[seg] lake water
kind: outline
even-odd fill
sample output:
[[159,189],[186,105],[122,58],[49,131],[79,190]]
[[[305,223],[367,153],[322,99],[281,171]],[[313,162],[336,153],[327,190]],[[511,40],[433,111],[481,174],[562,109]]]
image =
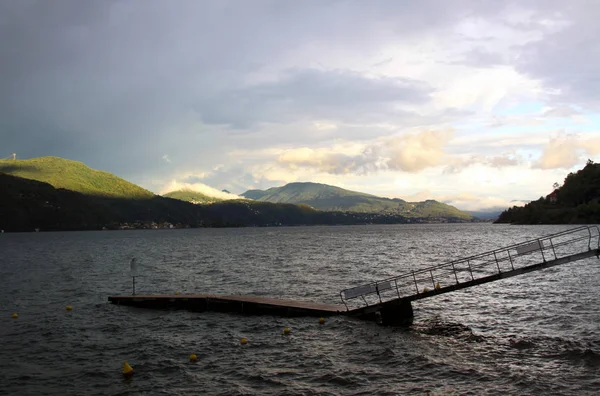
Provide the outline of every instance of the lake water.
[[[482,224],[417,225],[168,230],[0,234],[0,394],[112,395],[245,394],[325,395],[468,394],[596,394],[600,388],[600,259],[592,258],[415,302],[415,322],[409,328],[393,328],[343,317],[331,317],[322,327],[316,318],[290,318],[147,310],[107,304],[108,295],[130,294],[129,259],[137,256],[141,273],[137,280],[137,293],[209,293],[258,295],[339,304],[339,291],[347,287],[565,230],[571,226],[517,226]],[[124,359],[132,365],[136,374],[128,381],[120,375]],[[199,355],[196,364],[187,361],[191,352]],[[291,336],[281,336],[284,326],[292,329]],[[248,345],[240,346],[240,338],[247,337]],[[12,312],[18,312],[19,319],[11,319]]]

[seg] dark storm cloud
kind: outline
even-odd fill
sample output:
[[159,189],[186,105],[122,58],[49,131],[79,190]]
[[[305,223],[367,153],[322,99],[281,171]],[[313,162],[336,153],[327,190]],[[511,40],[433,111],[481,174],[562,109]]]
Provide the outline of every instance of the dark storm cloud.
[[591,106],[597,111],[600,107],[600,101],[598,95],[600,88],[600,79],[597,72],[600,67],[600,43],[597,39],[600,35],[600,25],[597,20],[600,10],[600,2],[582,0],[574,2],[549,2],[537,10],[536,20],[546,22],[545,30],[549,32],[543,39],[527,43],[520,48],[520,54],[516,63],[518,70],[534,78],[541,80],[545,86],[556,92],[555,99],[559,102],[577,104],[584,106]]
[[[503,6],[494,1],[319,1],[166,1],[0,0],[0,157],[15,151],[22,156],[60,155],[126,176],[142,172],[152,172],[164,166],[163,155],[167,154],[177,164],[177,151],[194,152],[197,159],[208,161],[221,154],[219,147],[211,146],[203,134],[228,132],[215,124],[251,129],[255,124],[330,119],[348,122],[393,121],[416,117],[403,105],[427,103],[432,88],[421,82],[395,78],[368,78],[347,70],[320,70],[289,66],[294,54],[310,54],[307,64],[317,62],[324,51],[342,49],[358,56],[376,56],[382,45],[454,24],[467,16],[492,17]],[[277,72],[269,82],[251,81],[250,75],[266,68]],[[536,65],[531,63],[523,66],[535,71]],[[199,120],[209,125],[198,129]]]
[[199,108],[199,112],[206,123],[227,124],[238,127],[246,127],[255,122],[296,122],[302,120],[325,119],[349,122],[369,122],[386,120],[406,114],[394,108],[399,104],[421,104],[429,100],[429,95],[432,91],[428,85],[418,81],[396,78],[367,78],[359,74],[345,71],[324,71],[312,69],[288,70],[278,81],[265,83],[238,90],[225,92],[207,99]]
[[409,25],[392,26],[389,9],[415,14],[413,8],[381,2],[367,7],[370,18],[365,18],[361,2],[284,2],[106,1],[0,1],[0,135],[4,152],[16,151],[25,156],[58,155],[86,161],[92,165],[114,171],[123,166],[135,167],[140,161],[163,157],[163,145],[173,146],[166,131],[183,127],[182,120],[195,110],[206,122],[240,126],[265,121],[290,120],[296,112],[303,117],[341,117],[366,105],[365,112],[384,109],[395,100],[409,100],[411,92],[419,102],[427,92],[415,82],[370,80],[345,72],[290,71],[280,82],[245,88],[246,74],[277,61],[287,53],[313,40],[329,41],[334,45],[354,45],[353,41],[359,39],[368,41],[377,37],[382,29],[410,29]]

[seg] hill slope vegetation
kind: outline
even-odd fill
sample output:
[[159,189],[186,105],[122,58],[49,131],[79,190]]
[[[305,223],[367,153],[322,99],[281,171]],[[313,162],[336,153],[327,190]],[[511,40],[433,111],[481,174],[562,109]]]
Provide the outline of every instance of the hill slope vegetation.
[[154,197],[153,193],[110,173],[92,169],[80,162],[56,157],[42,157],[24,160],[0,160],[0,172],[11,175],[46,183],[56,188],[61,188],[88,195],[134,199],[149,199]]
[[47,183],[37,181],[0,173],[0,229],[8,232],[42,230],[40,231],[148,228],[229,227],[295,225],[388,224],[406,223],[406,219],[402,216],[390,215],[350,214],[335,212],[321,212],[305,205],[279,204],[246,200],[231,200],[202,205],[197,205],[180,200],[157,196],[147,199],[133,199],[96,195],[89,195],[64,189],[57,189]]
[[[178,192],[170,195],[178,198],[161,197],[109,173],[91,169],[82,163],[55,157],[44,157],[27,160],[1,160],[0,166],[0,228],[6,231],[59,230],[79,230],[145,228],[251,226],[335,224],[393,224],[411,222],[437,222],[437,217],[448,216],[448,208],[457,212],[449,221],[460,221],[460,211],[435,201],[416,203],[387,199],[313,183],[319,188],[308,195],[311,204],[260,201],[244,199],[218,201],[216,198],[189,191]],[[334,211],[322,211],[314,208],[314,202],[341,197],[348,202],[334,206]],[[381,207],[390,209],[374,213],[346,210],[378,201]],[[410,220],[397,209],[397,205],[405,205],[413,215],[421,214],[422,218]],[[302,200],[302,189],[297,189],[293,201]],[[184,200],[195,201],[206,200],[207,203],[193,204]],[[265,193],[257,190],[257,196]]]
[[574,173],[570,173],[565,179],[563,185],[547,196],[531,202],[522,207],[514,206],[501,213],[496,223],[528,224],[595,224],[600,223],[600,164],[595,164],[590,159],[584,168]]
[[373,195],[352,191],[329,185],[316,183],[290,183],[284,186],[272,188],[265,190],[249,190],[241,195],[247,198],[267,202],[305,204],[320,210],[329,211],[340,211],[370,213],[385,213],[401,215],[410,218],[424,218],[439,217],[466,220],[471,220],[473,216],[452,206],[432,200],[420,202],[408,202],[401,199],[393,199],[378,197]]

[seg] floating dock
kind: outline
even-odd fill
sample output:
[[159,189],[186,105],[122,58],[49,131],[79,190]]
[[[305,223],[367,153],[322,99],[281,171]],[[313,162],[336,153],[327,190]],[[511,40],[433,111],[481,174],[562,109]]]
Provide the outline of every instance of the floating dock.
[[251,296],[197,295],[179,294],[175,295],[146,295],[114,296],[107,298],[112,304],[159,309],[185,309],[190,311],[199,312],[211,311],[216,312],[226,312],[258,315],[262,314],[287,317],[302,316],[327,317],[346,313],[346,307],[342,305],[331,305],[300,301]]
[[[393,277],[342,290],[339,295],[343,305],[334,305],[252,296],[229,296],[196,294],[192,295],[144,295],[114,296],[107,299],[114,304],[157,309],[184,309],[200,312],[209,311],[259,315],[264,314],[278,316],[313,316],[318,317],[345,315],[368,320],[376,320],[388,325],[401,325],[411,323],[414,313],[410,302],[532,272],[559,265],[594,257],[600,258],[600,229],[596,226],[582,226],[573,229],[479,254],[454,260],[443,264],[409,272]],[[134,273],[134,263],[132,259],[132,273]]]

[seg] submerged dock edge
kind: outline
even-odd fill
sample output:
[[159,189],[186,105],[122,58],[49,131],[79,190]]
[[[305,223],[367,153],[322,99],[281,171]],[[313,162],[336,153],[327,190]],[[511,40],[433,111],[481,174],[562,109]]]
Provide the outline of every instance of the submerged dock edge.
[[183,309],[194,312],[221,312],[254,315],[269,315],[289,317],[311,316],[316,317],[324,317],[347,314],[345,306],[320,304],[308,302],[249,296],[190,295],[133,295],[129,296],[112,296],[107,298],[112,304],[154,309]]

